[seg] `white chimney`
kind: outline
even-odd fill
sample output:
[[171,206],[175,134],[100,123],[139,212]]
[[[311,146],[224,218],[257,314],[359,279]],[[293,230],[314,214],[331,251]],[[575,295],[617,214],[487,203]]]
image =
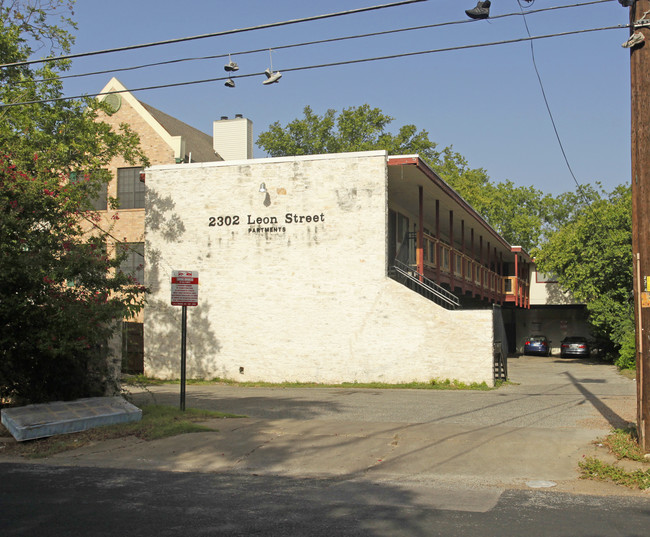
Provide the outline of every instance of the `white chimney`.
[[236,114],[235,119],[230,119],[226,116],[222,116],[221,119],[213,122],[213,147],[216,153],[225,160],[244,160],[253,158],[253,132],[252,121],[243,117],[241,114]]

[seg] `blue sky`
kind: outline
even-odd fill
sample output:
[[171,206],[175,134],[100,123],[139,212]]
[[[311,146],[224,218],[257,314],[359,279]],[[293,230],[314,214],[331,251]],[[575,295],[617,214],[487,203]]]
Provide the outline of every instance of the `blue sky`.
[[[337,67],[285,72],[279,83],[263,87],[262,76],[238,79],[236,88],[227,88],[219,82],[137,92],[137,98],[210,134],[213,120],[240,113],[253,121],[255,138],[274,121],[284,124],[302,115],[303,106],[310,105],[316,113],[368,103],[394,118],[390,131],[412,122],[442,148],[451,144],[472,166],[485,168],[493,181],[511,180],[518,185],[532,185],[552,195],[576,188],[562,156],[541,93],[532,62],[529,42],[520,43],[437,53]],[[629,51],[621,47],[630,32],[625,28],[534,41],[535,56],[553,116],[571,166],[580,184],[601,181],[607,190],[630,179],[630,104]],[[79,26],[74,53],[223,31],[382,4],[390,1],[356,0],[352,1],[256,0],[188,0],[184,2],[165,0],[113,0],[110,4],[79,0],[74,13]],[[468,19],[463,11],[475,6],[474,0],[430,0],[419,3],[325,20],[74,60],[72,74],[181,58],[233,53],[378,31]],[[333,43],[277,50],[272,53],[273,69],[282,71],[303,66],[523,38],[527,35],[522,16],[516,16]],[[629,10],[615,0],[526,16],[532,36],[628,24]],[[114,73],[128,89],[226,76],[221,58]],[[112,76],[108,74],[66,80],[64,88],[67,95],[98,92]],[[232,57],[241,67],[237,74],[260,73],[269,66],[269,51]],[[518,0],[492,0],[491,16],[520,12]],[[524,11],[580,3],[568,0],[536,0],[532,3],[522,2]],[[266,156],[256,147],[255,157]]]

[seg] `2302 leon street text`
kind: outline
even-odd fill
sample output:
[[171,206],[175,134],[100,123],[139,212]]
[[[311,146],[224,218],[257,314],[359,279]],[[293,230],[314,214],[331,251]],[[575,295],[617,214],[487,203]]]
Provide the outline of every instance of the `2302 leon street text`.
[[[279,219],[275,216],[264,216],[264,217],[248,214],[244,219],[237,215],[229,215],[225,216],[209,217],[208,227],[236,226],[242,223],[246,225],[275,225],[279,224]],[[307,215],[292,213],[287,213],[284,215],[283,224],[290,224],[317,223],[324,222],[325,218],[324,213]]]

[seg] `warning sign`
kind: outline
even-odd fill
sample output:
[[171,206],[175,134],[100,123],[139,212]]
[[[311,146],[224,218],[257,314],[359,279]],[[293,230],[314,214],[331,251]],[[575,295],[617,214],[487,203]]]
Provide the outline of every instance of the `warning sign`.
[[182,306],[198,306],[198,271],[173,270],[171,281],[171,305]]
[[650,292],[642,292],[641,295],[641,307],[644,308],[650,308]]

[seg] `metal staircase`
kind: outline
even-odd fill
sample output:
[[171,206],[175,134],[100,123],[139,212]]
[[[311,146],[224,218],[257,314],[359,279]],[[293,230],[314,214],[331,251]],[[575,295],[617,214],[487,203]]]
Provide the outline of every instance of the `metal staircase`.
[[456,296],[441,286],[417,272],[414,268],[396,259],[393,266],[389,269],[389,276],[393,279],[399,282],[428,299],[447,309],[453,310],[460,307],[460,301]]
[[460,308],[460,302],[458,297],[437,283],[431,280],[418,272],[414,262],[415,254],[416,233],[412,232],[407,232],[402,242],[393,264],[389,269],[388,274],[391,278],[399,282],[428,299],[447,309],[453,310]]

